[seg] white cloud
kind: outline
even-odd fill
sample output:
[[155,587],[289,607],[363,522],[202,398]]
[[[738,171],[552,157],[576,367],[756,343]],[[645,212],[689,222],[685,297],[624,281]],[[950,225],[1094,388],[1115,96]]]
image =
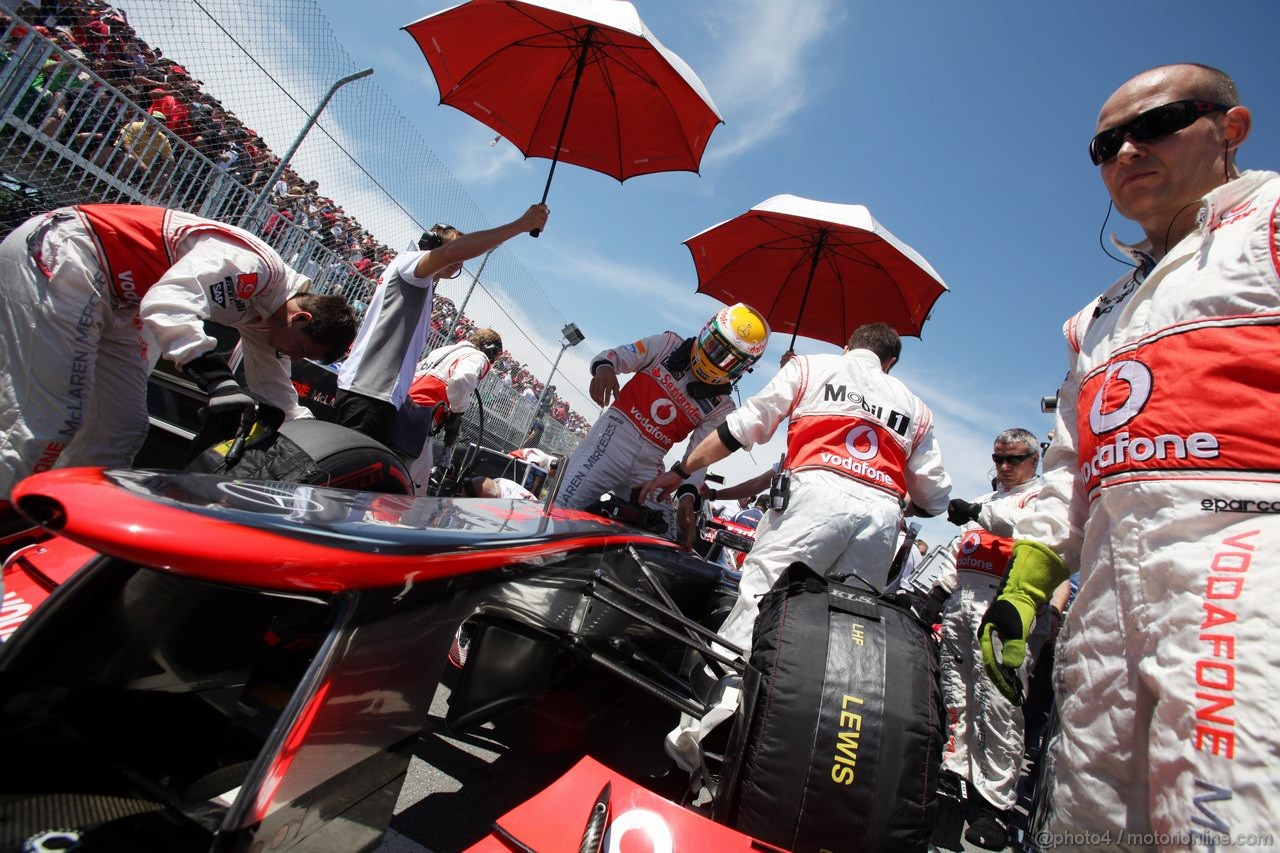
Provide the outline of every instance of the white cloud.
[[733,132],[720,131],[712,138],[707,159],[730,157],[747,150],[778,134],[791,123],[793,116],[806,106],[812,89],[810,77],[823,53],[817,44],[832,33],[847,14],[839,0],[790,0],[784,4],[767,0],[734,0],[707,7],[705,24],[716,40],[717,52],[700,74]]
[[623,263],[593,251],[582,244],[566,239],[557,244],[552,254],[555,274],[558,278],[578,281],[593,292],[610,291],[631,296],[643,294],[648,326],[655,331],[665,327],[687,333],[691,322],[701,322],[704,314],[709,316],[719,303],[709,297],[691,291],[687,282],[674,280],[655,269]]
[[493,131],[484,127],[456,135],[452,147],[452,152],[449,161],[456,178],[464,185],[478,184],[491,185],[507,180],[513,171],[533,171],[535,163],[540,163],[544,169],[549,167],[549,160],[527,161],[519,150],[511,143],[504,139],[496,138]]

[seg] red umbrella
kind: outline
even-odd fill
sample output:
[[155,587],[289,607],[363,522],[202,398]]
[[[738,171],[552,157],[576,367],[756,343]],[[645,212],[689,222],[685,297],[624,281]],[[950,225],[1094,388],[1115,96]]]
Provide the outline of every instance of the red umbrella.
[[918,337],[931,308],[947,286],[924,258],[878,223],[864,206],[821,202],[790,195],[777,195],[757,205],[744,214],[710,228],[685,241],[693,257],[699,280],[698,290],[729,304],[743,300],[764,313],[774,331],[792,332],[792,347],[797,334],[844,346],[855,328],[867,322],[886,322],[901,334]]
[[697,171],[711,132],[722,120],[702,82],[678,56],[664,47],[644,25],[631,3],[620,0],[472,0],[424,18],[403,28],[417,41],[437,81],[443,103],[467,113],[507,138],[527,157],[543,157],[553,160],[542,200],[546,200],[556,163],[561,160],[607,174],[621,181],[637,175],[667,171]]

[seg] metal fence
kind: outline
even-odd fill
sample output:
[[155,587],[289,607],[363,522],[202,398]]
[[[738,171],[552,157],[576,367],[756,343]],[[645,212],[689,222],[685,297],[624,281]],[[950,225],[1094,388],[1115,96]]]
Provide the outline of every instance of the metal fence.
[[[254,230],[324,291],[342,293],[360,310],[371,294],[378,266],[357,262],[349,246],[301,216],[290,218],[264,175],[274,155],[246,158],[256,169],[240,168],[205,138],[178,132],[152,113],[156,103],[138,88],[67,50],[70,27],[37,29],[38,23],[58,23],[27,3],[0,19],[0,223],[6,231],[33,212],[67,204],[97,202],[142,203],[178,208]],[[363,90],[333,101],[334,116],[307,137],[281,179],[284,189],[304,180],[314,194],[316,179],[307,180],[307,162],[325,176],[325,201],[341,212],[341,201],[353,209],[341,219],[362,234],[365,254],[383,253],[423,227],[411,210],[450,210],[449,220],[464,229],[489,227],[476,205],[379,89],[365,79],[345,88]],[[149,50],[170,38],[174,48],[193,51],[180,67],[188,81],[263,71],[257,97],[275,102],[272,110],[250,101],[242,107],[279,117],[252,139],[286,138],[300,130],[307,119],[299,104],[319,102],[309,91],[294,96],[270,67],[290,63],[290,53],[255,52],[253,27],[293,30],[292,49],[302,44],[316,77],[337,79],[354,67],[311,0],[276,0],[256,25],[257,7],[210,0],[128,0],[118,4],[138,42]],[[554,334],[565,322],[511,252],[500,247],[453,282],[441,282],[436,293],[448,322],[439,323],[431,346],[464,337],[468,328],[485,325],[497,329],[520,356],[516,369],[492,373],[483,384],[486,442],[502,448],[519,444],[534,417],[536,402],[517,387],[551,371]],[[576,444],[586,418],[575,418],[577,430],[546,416],[542,449],[563,454]],[[339,137],[375,127],[373,147],[399,151],[394,165],[371,155],[357,159],[356,145]],[[583,389],[560,378],[564,405],[591,418],[598,411]],[[223,102],[202,94],[228,117],[240,109],[240,87]],[[423,165],[408,176],[399,164],[407,152]],[[468,417],[463,436],[479,437],[478,414]],[[520,304],[522,320],[510,317],[502,305]]]
[[235,176],[180,139],[162,123],[79,61],[56,52],[54,44],[18,19],[4,25],[0,64],[0,170],[11,183],[10,193],[22,191],[20,204],[10,198],[5,225],[11,227],[36,210],[80,203],[142,203],[183,209],[213,219],[236,223],[263,236],[293,266],[312,277],[319,291],[341,293],[353,302],[365,295],[370,283],[354,267],[304,229],[281,219]]

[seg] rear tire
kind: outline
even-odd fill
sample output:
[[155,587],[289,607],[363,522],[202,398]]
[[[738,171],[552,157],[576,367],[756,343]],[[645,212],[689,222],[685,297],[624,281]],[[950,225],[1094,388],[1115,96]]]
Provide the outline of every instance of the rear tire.
[[296,419],[281,425],[280,433],[294,442],[311,456],[317,467],[329,474],[329,479],[322,484],[330,487],[411,495],[414,489],[409,473],[398,455],[380,443],[362,434],[336,424],[313,419]]

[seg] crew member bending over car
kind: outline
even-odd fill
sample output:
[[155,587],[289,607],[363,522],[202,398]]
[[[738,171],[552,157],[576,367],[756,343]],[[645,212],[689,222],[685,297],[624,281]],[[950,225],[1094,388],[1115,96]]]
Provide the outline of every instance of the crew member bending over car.
[[[713,432],[735,406],[730,395],[732,385],[764,353],[770,332],[764,317],[747,305],[740,303],[723,309],[708,320],[696,337],[684,338],[674,332],[664,332],[597,355],[592,362],[591,398],[599,405],[608,407],[572,454],[562,477],[558,505],[581,510],[610,491],[626,500],[634,488],[649,480],[674,444],[691,435],[691,447]],[[702,472],[691,478],[678,462],[673,467],[687,483],[677,496],[686,511],[678,516],[692,522]],[[694,531],[691,523],[677,533],[676,540],[691,546]],[[620,391],[617,373],[636,374]]]
[[278,254],[258,238],[238,228],[179,211],[147,206],[106,204],[65,207],[27,220],[0,243],[0,509],[4,509],[13,484],[27,475],[61,465],[129,466],[145,439],[148,428],[146,393],[148,373],[161,356],[174,362],[209,395],[209,416],[231,416],[254,403],[236,381],[203,326],[205,319],[239,329],[247,383],[251,389],[290,418],[311,417],[298,401],[290,376],[290,359],[334,360],[343,355],[355,336],[355,314],[341,297],[308,294],[311,281],[285,265]]

